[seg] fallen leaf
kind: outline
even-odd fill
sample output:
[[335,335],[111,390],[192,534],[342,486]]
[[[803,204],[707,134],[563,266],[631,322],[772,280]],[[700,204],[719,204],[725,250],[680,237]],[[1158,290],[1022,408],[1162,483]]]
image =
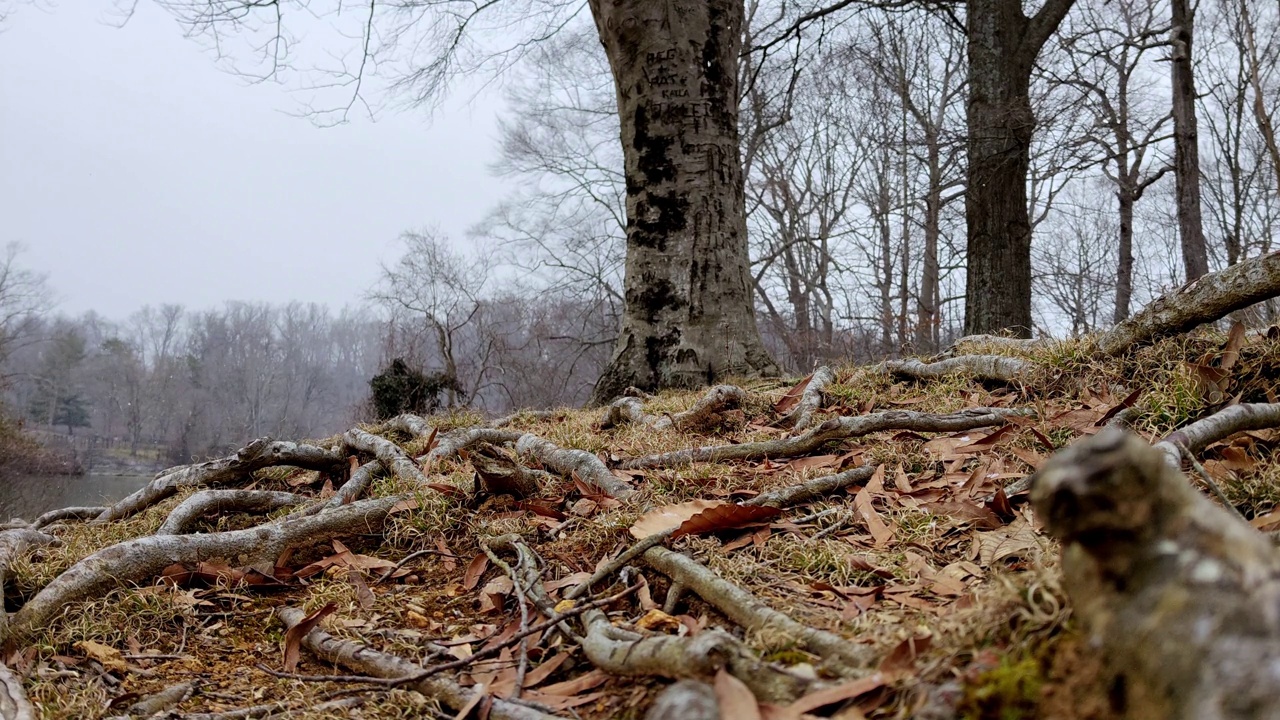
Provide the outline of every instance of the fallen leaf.
[[656,608],[648,610],[635,624],[642,629],[669,634],[677,634],[682,624],[678,619]]
[[375,597],[358,568],[352,566],[348,566],[348,578],[356,591],[357,602],[363,610],[370,610],[375,604]]
[[1243,324],[1238,321],[1234,321],[1229,331],[1228,339],[1223,348],[1219,366],[1223,372],[1231,370],[1239,359],[1240,349],[1244,346],[1245,330]]
[[[870,493],[865,486],[855,496],[855,506],[871,533],[877,547],[884,547],[893,537],[893,532],[883,521],[878,512],[874,509]],[[883,477],[883,465],[877,468],[876,473]]]
[[1025,558],[1041,552],[1041,544],[1034,529],[1024,518],[1020,517],[1004,528],[985,533],[978,533],[977,540],[979,562],[984,567],[991,567],[1000,562],[1013,558]]
[[760,720],[761,716],[758,703],[754,695],[748,687],[740,680],[722,668],[717,671],[714,681],[714,688],[720,711],[720,720]]
[[284,637],[283,660],[283,670],[290,673],[295,671],[300,658],[300,648],[302,639],[322,620],[337,609],[337,603],[331,602],[306,616],[297,624],[287,630]]
[[784,415],[794,408],[799,402],[805,390],[813,378],[813,373],[804,378],[798,383],[787,391],[779,401],[775,404],[774,411],[780,415]]
[[698,499],[688,502],[663,506],[650,511],[642,515],[631,527],[630,531],[633,536],[640,539],[676,528],[695,515],[710,508],[730,504],[725,501],[717,500],[711,501]]
[[737,528],[756,523],[770,520],[779,516],[782,511],[778,508],[763,506],[751,506],[725,503],[709,508],[692,516],[678,526],[671,536],[674,539],[688,535],[699,535]]
[[798,715],[835,703],[855,698],[884,686],[887,680],[882,673],[878,672],[867,677],[820,690],[802,697],[788,706],[787,710]]
[[892,649],[881,663],[879,669],[886,677],[895,679],[908,676],[913,668],[919,656],[928,650],[932,642],[932,637],[928,634],[905,639]]
[[474,589],[477,585],[482,575],[487,569],[489,562],[487,555],[483,554],[479,554],[472,559],[464,574],[464,579],[462,584],[464,589],[469,591]]
[[84,652],[87,657],[98,662],[108,671],[128,672],[129,666],[118,649],[90,640],[75,642],[74,647]]

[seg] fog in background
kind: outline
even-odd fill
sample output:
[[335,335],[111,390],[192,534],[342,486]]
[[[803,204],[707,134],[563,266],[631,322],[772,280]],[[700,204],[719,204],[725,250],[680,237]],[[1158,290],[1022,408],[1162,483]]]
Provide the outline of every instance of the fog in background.
[[385,108],[373,120],[357,109],[348,124],[323,129],[299,115],[305,98],[275,83],[252,84],[218,67],[213,53],[183,36],[181,28],[153,3],[139,2],[135,15],[121,28],[111,3],[72,1],[53,6],[16,4],[0,31],[0,242],[19,241],[28,247],[22,264],[46,273],[64,313],[92,311],[119,319],[147,304],[178,302],[199,309],[230,300],[321,302],[336,307],[359,300],[378,275],[378,261],[394,258],[397,237],[406,229],[432,227],[458,242],[502,193],[503,183],[487,170],[496,157],[496,116],[502,105],[499,89],[461,84],[436,111]]

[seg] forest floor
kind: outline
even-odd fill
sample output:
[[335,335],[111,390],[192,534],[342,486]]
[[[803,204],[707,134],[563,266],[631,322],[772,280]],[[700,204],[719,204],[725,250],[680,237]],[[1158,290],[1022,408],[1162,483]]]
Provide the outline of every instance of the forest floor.
[[[1132,429],[1151,442],[1232,402],[1274,402],[1280,378],[1280,332],[1233,340],[1212,331],[1184,335],[1102,361],[1076,341],[1015,350],[999,345],[975,351],[1019,355],[1037,366],[1018,383],[978,382],[959,375],[928,381],[900,379],[874,367],[836,367],[813,422],[894,410],[950,414],[970,408],[1025,408],[1002,425],[954,432],[891,430],[833,440],[800,454],[622,469],[627,459],[689,448],[779,440],[793,434],[777,422],[801,398],[795,380],[743,381],[744,401],[676,429],[638,421],[602,427],[603,409],[517,414],[505,427],[595,455],[635,493],[616,500],[571,474],[537,473],[536,496],[516,500],[502,479],[540,465],[536,458],[495,445],[423,460],[436,439],[376,425],[363,426],[423,463],[429,487],[383,470],[366,495],[373,498],[408,495],[377,528],[317,536],[278,559],[274,569],[246,568],[240,558],[209,556],[64,604],[49,620],[10,638],[6,660],[45,719],[114,716],[177,685],[177,697],[157,706],[177,717],[259,717],[274,711],[298,718],[456,717],[501,709],[484,698],[520,695],[507,717],[529,708],[560,718],[641,718],[670,680],[650,675],[623,676],[597,669],[574,634],[551,627],[517,641],[514,634],[543,620],[505,535],[541,559],[534,573],[558,614],[596,602],[612,625],[644,636],[698,637],[721,627],[770,665],[796,677],[831,681],[751,711],[767,717],[1107,718],[1116,714],[1098,680],[1098,657],[1074,623],[1058,567],[1059,553],[1021,489],[1006,495],[1001,489],[1030,475],[1049,455],[1124,415]],[[681,588],[645,554],[568,601],[569,590],[644,537],[714,505],[731,511],[662,544],[808,628],[832,632],[849,646],[841,671],[821,644],[777,630],[750,630],[689,587]],[[18,555],[4,576],[7,607],[19,608],[75,563],[108,546],[152,534],[197,487],[190,487],[125,519],[107,523],[59,522],[44,528],[61,542]],[[1280,522],[1280,431],[1239,432],[1199,453],[1204,469],[1243,515],[1264,531]],[[442,706],[437,696],[323,660],[287,632],[277,610],[287,606],[322,612],[317,626],[336,639],[354,641],[430,669],[456,682],[479,703],[474,709]],[[751,517],[742,509],[752,497],[861,467],[868,470],[853,484]],[[237,486],[321,496],[333,493],[332,473],[271,466]],[[696,405],[703,392],[665,392],[642,402],[649,419],[673,416]],[[262,516],[221,511],[192,527],[205,534],[255,527]],[[486,423],[477,415],[426,418],[439,433]],[[722,708],[741,692],[735,680],[718,679]],[[342,447],[341,437],[314,442],[314,446]]]

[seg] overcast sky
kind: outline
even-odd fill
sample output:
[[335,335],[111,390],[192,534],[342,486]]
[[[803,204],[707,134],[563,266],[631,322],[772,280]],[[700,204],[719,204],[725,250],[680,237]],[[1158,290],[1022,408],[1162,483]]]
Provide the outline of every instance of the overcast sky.
[[459,239],[503,194],[503,183],[487,171],[496,154],[499,94],[458,89],[443,109],[435,112],[385,110],[378,117],[324,130],[295,115],[299,99],[277,84],[250,85],[218,69],[205,49],[182,36],[181,28],[150,3],[140,2],[136,16],[124,28],[111,27],[104,3],[68,0],[49,10],[22,6],[0,31],[0,244],[16,240],[28,246],[21,264],[47,273],[64,312],[75,314],[90,310],[119,319],[145,304],[176,302],[200,309],[228,300],[319,301],[335,307],[358,300],[377,275],[379,260],[393,260],[402,230],[435,226]]

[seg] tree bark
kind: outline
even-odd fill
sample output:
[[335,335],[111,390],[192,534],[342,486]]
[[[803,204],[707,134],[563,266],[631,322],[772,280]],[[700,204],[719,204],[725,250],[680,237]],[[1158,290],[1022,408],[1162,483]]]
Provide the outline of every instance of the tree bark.
[[750,291],[743,177],[738,140],[738,67],[744,9],[742,0],[665,0],[591,0],[590,5],[614,76],[618,99],[627,191],[627,251],[623,324],[613,357],[596,386],[592,401],[604,405],[629,385],[651,390],[663,387],[691,387],[714,382],[729,375],[773,375],[779,371],[759,338]]
[[1029,96],[1030,76],[1037,54],[1062,20],[1074,0],[1049,0],[1033,17],[1024,16],[1020,0],[970,0],[966,16],[967,51],[969,64],[968,157],[966,204],[968,258],[967,269],[965,335],[1011,330],[1020,337],[1030,337],[1032,328],[1031,307],[1031,230],[1027,193],[1030,146],[1035,124]]
[[1186,0],[1171,0],[1171,65],[1173,96],[1172,109],[1174,128],[1174,156],[1177,216],[1187,282],[1208,273],[1207,251],[1202,220],[1197,123],[1195,111],[1196,96],[1192,66],[1192,33],[1193,11]]

